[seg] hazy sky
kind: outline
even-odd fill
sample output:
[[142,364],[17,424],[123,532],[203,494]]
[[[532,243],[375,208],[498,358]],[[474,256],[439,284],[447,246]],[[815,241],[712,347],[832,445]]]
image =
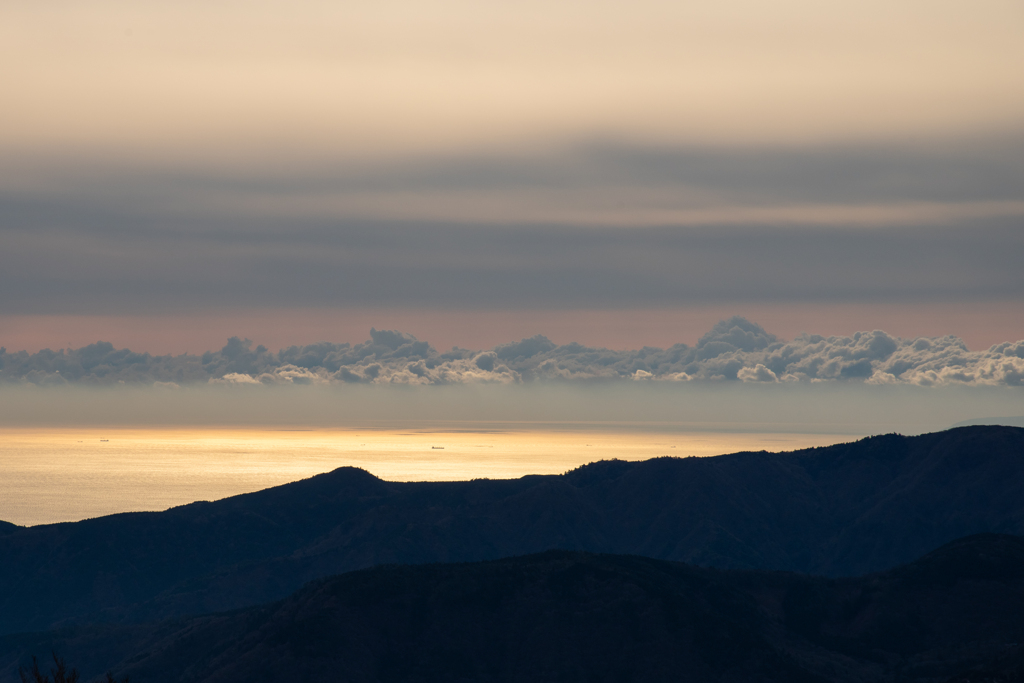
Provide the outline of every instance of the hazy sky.
[[611,428],[646,428],[655,431],[690,430],[842,434],[861,435],[897,432],[909,434],[943,430],[968,419],[1024,414],[1024,392],[1004,387],[947,387],[943,392],[921,387],[824,384],[764,384],[629,383],[596,385],[540,384],[506,386],[470,385],[438,387],[344,386],[338,387],[230,387],[210,385],[174,390],[147,387],[30,389],[0,385],[0,429],[57,426],[115,425],[127,426],[210,425],[393,428],[513,430],[525,428],[595,430]]
[[133,2],[4,2],[0,11],[0,340],[8,349],[77,346],[100,339],[158,353],[213,350],[235,333],[277,347],[321,340],[362,342],[369,326],[404,329],[441,347],[453,344],[481,348],[533,334],[620,348],[695,342],[716,320],[742,313],[783,338],[881,328],[901,336],[958,334],[974,349],[1024,337],[1024,4],[1017,2],[544,2]]

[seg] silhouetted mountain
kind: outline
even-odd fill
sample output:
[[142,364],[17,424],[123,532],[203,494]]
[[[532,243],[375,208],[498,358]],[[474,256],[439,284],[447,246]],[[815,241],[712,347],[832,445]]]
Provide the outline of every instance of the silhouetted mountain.
[[1018,645],[1007,654],[983,666],[964,671],[949,679],[947,683],[1024,683],[1024,645]]
[[967,426],[988,425],[998,425],[1005,426],[1024,427],[1024,416],[1014,416],[1010,417],[1001,417],[979,418],[963,421],[952,425],[952,428]]
[[[1024,538],[990,534],[958,540],[906,566],[864,578],[826,579],[786,573],[718,570],[633,556],[599,555],[559,551],[482,563],[379,567],[315,581],[283,601],[255,608],[152,625],[73,629],[60,633],[0,637],[0,652],[7,653],[7,671],[29,652],[57,648],[75,662],[102,659],[117,672],[148,683],[313,680],[352,681],[826,681],[1010,681],[1021,674],[1020,643],[1024,642]],[[105,665],[96,662],[85,673],[100,673]]]
[[471,561],[520,555],[554,548],[632,554],[726,568],[771,569],[840,576],[876,571],[908,561],[955,538],[981,532],[1024,533],[1024,428],[971,427],[915,437],[885,435],[847,444],[782,454],[743,453],[718,457],[594,463],[560,476],[533,476],[501,481],[388,483],[357,469],[345,468],[296,483],[211,503],[197,503],[158,513],[130,513],[73,523],[26,528],[0,535],[0,634],[90,622],[127,623],[237,608],[284,597],[311,579],[378,564]]

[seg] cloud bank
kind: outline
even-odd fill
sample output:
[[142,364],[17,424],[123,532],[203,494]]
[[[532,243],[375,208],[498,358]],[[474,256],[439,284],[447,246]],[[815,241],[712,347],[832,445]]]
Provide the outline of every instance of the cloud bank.
[[371,329],[369,341],[356,345],[324,342],[305,346],[294,346],[274,352],[233,336],[222,349],[198,355],[158,356],[117,348],[105,341],[74,349],[10,352],[0,347],[0,381],[7,384],[56,385],[150,384],[171,389],[191,384],[260,385],[364,384],[443,385],[487,383],[581,382],[586,381],[788,383],[838,382],[930,386],[1024,386],[1024,340],[997,344],[984,351],[970,352],[962,340],[953,336],[905,339],[878,330],[846,336],[802,335],[790,341],[781,340],[758,325],[738,316],[719,322],[693,346],[677,344],[665,349],[651,347],[622,351],[588,347],[575,343],[557,345],[540,335],[481,351],[456,348],[441,353],[427,342],[397,331]]

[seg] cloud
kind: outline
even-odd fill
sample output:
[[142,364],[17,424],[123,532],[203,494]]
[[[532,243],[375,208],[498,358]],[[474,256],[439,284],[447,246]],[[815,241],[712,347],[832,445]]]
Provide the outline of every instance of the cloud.
[[738,316],[719,322],[692,347],[681,343],[669,347],[619,351],[573,344],[557,345],[540,335],[481,351],[454,348],[444,354],[414,336],[392,330],[371,330],[371,339],[358,345],[323,343],[285,348],[275,353],[247,339],[231,337],[222,349],[198,355],[158,356],[136,353],[101,342],[77,349],[8,352],[0,347],[0,382],[39,385],[104,385],[122,383],[164,386],[210,383],[235,385],[388,384],[426,385],[637,380],[715,382],[835,382],[929,386],[962,385],[1024,386],[1024,341],[1000,343],[984,351],[972,352],[955,336],[903,339],[877,330],[846,336],[802,335],[790,341],[781,340],[757,324]]
[[[255,218],[243,224],[224,223],[185,234],[173,229],[61,228],[45,225],[4,226],[0,257],[0,314],[157,314],[167,311],[231,310],[237,307],[373,308],[378,306],[506,309],[645,308],[738,302],[923,302],[1016,300],[1024,296],[1024,281],[1017,263],[1024,241],[1017,221],[966,222],[960,227],[917,225],[875,230],[846,226],[789,227],[733,225],[623,229],[588,226],[455,225],[297,221],[287,237]],[[536,353],[529,342],[521,348],[495,350],[505,355]],[[397,350],[403,340],[382,337],[374,343]]]
[[747,352],[760,351],[777,341],[776,337],[766,332],[762,327],[739,316],[734,316],[718,323],[697,342],[697,356],[700,360],[715,358],[725,353],[740,351]]
[[393,350],[397,350],[407,344],[411,344],[416,342],[416,338],[408,334],[391,330],[377,330],[371,327],[370,334],[372,340],[375,345],[389,348]]
[[758,363],[752,368],[748,367],[744,367],[737,372],[737,379],[746,382],[776,382],[778,379],[774,372],[773,372],[762,364]]
[[243,373],[229,373],[220,377],[210,378],[209,383],[212,384],[234,384],[238,385],[253,384],[261,384],[260,380]]
[[[1013,135],[996,140],[900,147],[881,145],[742,147],[633,146],[607,141],[568,145],[549,152],[485,153],[310,167],[276,177],[274,168],[231,173],[154,167],[96,169],[101,160],[30,174],[12,160],[12,182],[0,181],[0,314],[146,314],[254,307],[369,308],[378,306],[489,309],[658,307],[733,302],[989,301],[1024,298],[1020,268],[1024,137]],[[327,203],[345,205],[351,195],[373,197],[379,208],[308,211],[305,207]],[[418,196],[442,208],[389,215],[391,207],[405,207]],[[469,204],[482,207],[473,216],[450,213]],[[680,206],[700,208],[693,216],[677,212]],[[567,215],[585,204],[587,216]]]
[[549,352],[557,346],[541,334],[536,336],[516,342],[500,345],[494,349],[498,358],[505,360],[521,360],[533,357],[539,354]]

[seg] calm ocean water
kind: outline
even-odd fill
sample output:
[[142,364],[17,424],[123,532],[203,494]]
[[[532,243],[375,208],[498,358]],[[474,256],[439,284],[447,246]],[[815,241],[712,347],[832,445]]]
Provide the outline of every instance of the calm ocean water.
[[126,511],[160,510],[198,500],[212,500],[274,486],[346,466],[362,467],[382,479],[400,481],[519,477],[526,474],[561,473],[588,462],[612,458],[639,460],[662,456],[706,456],[745,450],[782,451],[854,440],[857,436],[829,434],[731,433],[680,431],[656,428],[529,424],[403,429],[293,430],[209,428],[46,428],[28,429],[0,428],[0,520],[26,525],[72,521]]

